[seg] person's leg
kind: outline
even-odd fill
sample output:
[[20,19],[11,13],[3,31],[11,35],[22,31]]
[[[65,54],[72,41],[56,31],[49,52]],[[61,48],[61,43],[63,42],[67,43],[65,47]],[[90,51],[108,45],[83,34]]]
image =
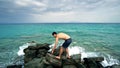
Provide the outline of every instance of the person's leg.
[[59,56],[56,56],[57,59],[61,59],[60,58],[63,52],[63,48],[64,49],[61,45],[60,50]]
[[66,48],[67,58],[70,58],[69,52],[68,48]]

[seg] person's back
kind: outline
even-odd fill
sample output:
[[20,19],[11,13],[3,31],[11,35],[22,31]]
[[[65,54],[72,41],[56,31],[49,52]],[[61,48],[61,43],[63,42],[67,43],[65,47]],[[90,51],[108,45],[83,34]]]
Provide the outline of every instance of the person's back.
[[59,39],[63,39],[66,40],[70,38],[70,36],[64,33],[58,33],[57,36]]

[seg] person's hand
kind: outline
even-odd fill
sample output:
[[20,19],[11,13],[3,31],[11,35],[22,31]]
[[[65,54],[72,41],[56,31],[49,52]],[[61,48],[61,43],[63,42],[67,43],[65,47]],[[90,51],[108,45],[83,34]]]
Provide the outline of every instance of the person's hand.
[[53,49],[51,53],[52,55],[53,53]]
[[54,52],[54,49],[52,49],[51,54],[55,53]]

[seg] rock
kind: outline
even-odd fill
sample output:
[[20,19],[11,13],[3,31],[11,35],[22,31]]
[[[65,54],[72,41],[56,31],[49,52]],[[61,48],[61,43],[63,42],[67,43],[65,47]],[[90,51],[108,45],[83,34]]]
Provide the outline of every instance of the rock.
[[56,59],[56,57],[54,57],[59,55],[60,47],[59,47],[56,49],[55,50],[53,54],[53,55],[49,53],[48,52],[49,48],[50,50],[49,44],[37,44],[34,46],[29,46],[28,48],[24,49],[25,54],[24,59],[25,64],[24,67],[27,68],[103,68],[103,66],[99,63],[105,59],[102,57],[94,57],[84,58],[84,62],[82,64],[81,59],[81,54],[72,55],[70,59],[67,59],[66,56],[66,52],[64,49],[62,56],[61,54],[61,59]]
[[47,43],[43,44],[38,44],[36,45],[38,49],[44,49],[49,50],[50,49],[49,45],[51,44],[45,44]]
[[10,65],[8,66],[6,67],[8,68],[22,68],[22,65]]
[[84,61],[84,63],[86,67],[87,68],[97,68],[101,67],[101,65],[97,63],[103,61],[105,59],[102,57],[91,57],[89,58],[84,58],[85,63]]
[[25,55],[24,62],[26,63],[30,61],[34,58],[36,57],[36,50],[31,50],[25,49],[28,50],[24,52],[26,52]]
[[64,65],[63,68],[78,68],[74,65]]
[[71,59],[63,59],[62,61],[63,65],[74,65],[76,63],[75,60]]
[[78,63],[82,62],[81,61],[81,54],[75,54],[77,55],[72,55],[71,58],[73,59]]
[[87,58],[84,58],[84,60],[91,61],[91,60],[99,62],[104,61],[104,57],[91,57]]
[[39,48],[36,46],[28,46],[28,49],[31,50],[37,50]]
[[71,58],[72,59],[63,59],[62,63],[64,64],[62,64],[63,66],[63,67],[67,65],[68,68],[69,65],[73,65],[78,68],[85,68],[85,66],[79,62],[76,62],[76,60]]
[[48,66],[45,68],[55,68],[52,66]]
[[37,56],[38,58],[45,57],[47,52],[49,52],[45,49],[39,49],[37,52]]
[[108,66],[104,68],[120,68],[120,65],[114,65],[112,66]]
[[81,54],[72,55],[70,59],[67,59],[66,56],[66,52],[64,49],[62,56],[61,54],[61,59],[56,59],[56,57],[54,57],[59,55],[60,47],[59,47],[56,49],[55,50],[53,54],[53,55],[49,53],[48,52],[49,48],[50,50],[49,44],[37,44],[33,46],[29,46],[28,48],[24,49],[24,52],[25,54],[23,58],[24,58],[24,64],[18,65],[10,65],[6,67],[9,68],[22,68],[22,65],[24,65],[24,68],[119,68],[119,66],[112,66],[104,67],[99,63],[105,59],[102,57],[92,57],[84,58],[84,62],[81,62]]
[[45,66],[43,60],[45,60],[44,56],[43,58],[36,58],[29,62],[25,64],[24,68],[44,68]]
[[46,54],[50,48],[49,49],[49,44],[37,44],[34,46],[28,46],[28,48],[24,49],[25,56],[24,61],[26,63],[30,61],[34,58],[39,58],[47,56],[46,55]]
[[58,59],[57,60],[55,56],[48,53],[47,52],[46,59],[51,65],[55,67],[59,67],[60,68],[62,64],[62,61]]
[[81,63],[77,63],[76,66],[78,68],[87,68]]

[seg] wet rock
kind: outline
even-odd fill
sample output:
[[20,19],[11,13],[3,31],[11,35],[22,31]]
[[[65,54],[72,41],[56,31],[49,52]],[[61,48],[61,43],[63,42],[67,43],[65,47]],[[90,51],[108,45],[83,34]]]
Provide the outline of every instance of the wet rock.
[[46,59],[51,65],[55,67],[59,67],[60,68],[62,64],[62,61],[58,59],[57,60],[55,56],[48,53],[47,52]]
[[88,58],[84,58],[84,60],[91,61],[91,60],[99,62],[103,61],[105,59],[102,57],[90,57]]
[[105,59],[102,57],[92,57],[88,58],[84,58],[85,63],[84,61],[84,63],[86,67],[87,68],[103,68],[100,66],[102,66],[99,62],[103,61]]
[[64,65],[63,68],[78,68],[74,65]]
[[26,63],[30,61],[35,58],[39,58],[47,56],[46,55],[46,54],[50,48],[49,49],[49,44],[37,44],[34,46],[28,46],[28,48],[24,49],[25,56],[24,61]]
[[66,51],[64,50],[60,60],[58,58],[57,60],[55,56],[58,56],[59,55],[60,47],[59,47],[56,49],[55,50],[53,54],[53,55],[49,53],[48,52],[49,48],[50,49],[48,44],[36,44],[36,46],[29,46],[28,48],[24,49],[25,55],[24,60],[25,64],[24,67],[27,68],[103,68],[103,66],[99,63],[105,59],[102,57],[96,57],[84,58],[84,62],[81,62],[81,54],[72,55],[70,59],[67,59],[66,56]]
[[39,49],[37,52],[37,57],[40,58],[46,56],[46,53],[49,52],[45,49]]
[[104,68],[120,68],[120,65],[114,65],[112,66],[108,66]]
[[25,64],[24,68],[44,68],[45,66],[43,60],[45,60],[44,56],[43,58],[36,58],[29,62]]
[[73,59],[78,63],[82,62],[81,61],[81,54],[75,54],[77,55],[72,55],[71,58]]
[[27,50],[25,54],[24,62],[26,63],[30,61],[34,58],[36,57],[36,50]]
[[10,65],[8,66],[6,67],[8,68],[22,68],[22,65]]
[[46,43],[44,44],[38,44],[36,45],[38,49],[44,49],[49,50],[50,49],[49,45],[51,45]]

